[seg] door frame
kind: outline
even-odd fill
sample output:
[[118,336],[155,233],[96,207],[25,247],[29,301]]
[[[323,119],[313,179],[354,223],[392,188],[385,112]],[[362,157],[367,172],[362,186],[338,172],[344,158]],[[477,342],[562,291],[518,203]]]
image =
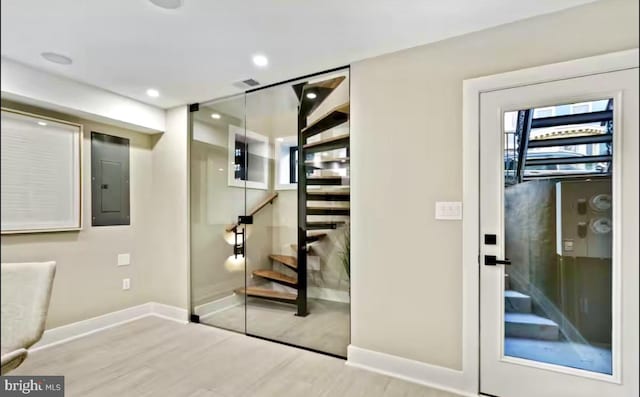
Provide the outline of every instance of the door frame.
[[[480,97],[482,93],[610,72],[639,67],[639,49],[634,49],[600,55],[477,78],[463,81],[463,204],[462,239],[462,299],[463,303],[462,314],[462,359],[464,383],[468,385],[475,384],[479,394],[480,392],[480,275],[480,264],[479,260],[480,246],[480,175],[479,170],[480,154]],[[620,368],[620,361],[614,367]]]

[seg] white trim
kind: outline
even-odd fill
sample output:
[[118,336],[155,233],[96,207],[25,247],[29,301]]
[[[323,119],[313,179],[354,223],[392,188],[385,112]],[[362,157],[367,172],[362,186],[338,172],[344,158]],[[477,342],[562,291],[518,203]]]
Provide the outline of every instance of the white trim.
[[155,302],[150,302],[80,321],[54,328],[46,330],[39,342],[38,342],[28,350],[31,352],[37,351],[64,343],[108,329],[120,325],[149,316],[153,316],[179,322],[183,324],[187,324],[187,311],[188,310]]
[[170,305],[154,302],[150,302],[151,308],[150,315],[174,321],[184,324],[188,324],[188,311],[185,309]]
[[77,146],[77,157],[75,152],[73,161],[74,169],[74,174],[73,189],[77,190],[74,195],[74,201],[78,201],[74,204],[74,208],[77,209],[77,216],[76,225],[65,227],[55,227],[51,228],[45,227],[35,228],[35,227],[23,229],[17,228],[6,230],[0,230],[0,234],[48,233],[70,231],[79,231],[83,229],[83,189],[84,185],[83,180],[83,162],[84,150],[83,152],[84,129],[83,125],[76,123],[51,117],[23,111],[6,107],[1,107],[1,111],[38,120],[48,120],[53,122],[70,126],[77,129],[77,135],[74,131],[74,146]]
[[480,181],[478,165],[479,161],[479,110],[481,93],[559,80],[610,72],[638,67],[639,52],[637,48],[629,50],[515,71],[491,76],[487,76],[463,81],[463,206],[465,213],[463,219],[463,239],[462,243],[463,257],[463,281],[462,290],[463,298],[462,341],[463,361],[463,376],[466,382],[465,390],[470,390],[469,387],[479,388],[479,308],[478,304],[479,290],[479,265],[478,261],[479,245],[479,185]]
[[[311,298],[329,301],[345,303],[351,303],[350,294],[348,291],[344,291],[328,288],[321,287],[309,286],[307,290],[307,294],[308,298]],[[274,282],[269,282],[270,286],[273,290],[291,293],[296,293],[295,288],[290,287],[279,284]]]
[[[268,137],[253,131],[230,124],[228,131],[228,158],[230,166],[227,167],[228,181],[227,185],[231,187],[236,187],[248,189],[253,189],[268,190],[269,176],[269,141]],[[235,180],[235,149],[236,137],[240,137],[241,140],[245,141],[249,139],[259,142],[260,146],[255,150],[250,153],[260,156],[263,160],[263,181]]]
[[448,368],[431,365],[425,363],[388,354],[365,349],[350,345],[348,347],[348,358],[347,365],[379,373],[415,383],[457,394],[464,396],[478,396],[477,393],[467,391],[464,382],[464,372]]
[[216,300],[199,305],[195,306],[193,312],[200,317],[201,321],[215,314],[228,309],[244,304],[244,298],[236,293],[232,294]]
[[[277,137],[275,141],[274,157],[275,159],[275,190],[297,190],[297,183],[280,183],[283,176],[288,180],[290,180],[289,163],[290,160],[284,164],[285,172],[282,172],[281,168],[283,167],[283,159],[281,156],[281,151],[283,146],[289,148],[294,146],[298,146],[298,138],[295,134],[294,136]],[[289,159],[289,154],[283,156]]]
[[309,286],[307,292],[308,298],[312,298],[344,303],[350,303],[350,295],[348,291],[345,291],[327,288]]

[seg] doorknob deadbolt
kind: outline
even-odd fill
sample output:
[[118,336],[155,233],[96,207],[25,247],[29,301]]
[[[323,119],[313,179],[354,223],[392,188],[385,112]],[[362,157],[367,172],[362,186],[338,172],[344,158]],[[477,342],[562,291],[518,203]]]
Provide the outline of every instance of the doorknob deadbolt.
[[496,234],[485,234],[484,237],[484,244],[487,245],[497,245],[497,238]]

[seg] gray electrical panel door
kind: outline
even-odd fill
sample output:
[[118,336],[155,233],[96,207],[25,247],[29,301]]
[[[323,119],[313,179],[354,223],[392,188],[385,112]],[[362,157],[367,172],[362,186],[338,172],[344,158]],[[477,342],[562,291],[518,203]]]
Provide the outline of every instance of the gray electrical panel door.
[[92,226],[130,225],[129,168],[129,139],[94,132],[91,133],[91,161],[92,183]]

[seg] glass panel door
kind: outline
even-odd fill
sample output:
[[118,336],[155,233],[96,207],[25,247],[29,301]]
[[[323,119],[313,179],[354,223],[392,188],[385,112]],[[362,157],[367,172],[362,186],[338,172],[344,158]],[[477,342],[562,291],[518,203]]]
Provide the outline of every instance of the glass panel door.
[[244,225],[237,225],[238,215],[245,215],[245,188],[248,172],[246,165],[249,161],[245,136],[245,94],[201,105],[199,110],[191,113],[190,171],[191,263],[191,312],[200,323],[245,333],[245,299],[242,290],[245,286],[245,262],[242,250],[244,236],[251,235],[251,230],[246,230]]
[[614,128],[613,116],[615,103],[612,97],[594,100],[513,111],[504,113],[504,220],[505,254],[511,264],[505,267],[504,284],[504,355],[606,374],[612,374],[612,213],[612,168]]
[[637,70],[624,70],[482,93],[480,101],[480,391],[490,395],[531,397],[536,396],[626,396],[638,387],[637,377],[623,375],[637,372],[638,256],[637,252],[638,196],[638,77]]
[[[349,184],[349,96],[348,69],[247,93],[246,101],[246,128],[249,156],[247,192],[247,206],[249,213],[254,213],[252,231],[247,240],[247,334],[261,337],[345,357],[349,339]],[[250,184],[261,178],[267,181],[263,185]],[[261,149],[266,142],[268,151]]]
[[[345,69],[267,88],[201,105],[191,116],[191,267],[192,313],[194,321],[344,357],[350,341],[350,244],[349,233],[350,197],[349,70]],[[243,214],[242,224],[236,221]]]

